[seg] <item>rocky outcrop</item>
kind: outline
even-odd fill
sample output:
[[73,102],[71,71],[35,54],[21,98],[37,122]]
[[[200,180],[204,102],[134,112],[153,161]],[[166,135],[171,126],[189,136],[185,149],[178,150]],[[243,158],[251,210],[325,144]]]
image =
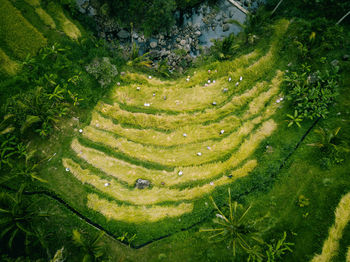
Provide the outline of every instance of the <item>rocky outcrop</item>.
[[[183,67],[189,65],[196,55],[202,52],[200,39],[206,39],[209,31],[218,29],[221,32],[210,34],[214,37],[221,37],[221,33],[229,34],[234,26],[231,25],[232,19],[236,18],[235,10],[229,2],[225,0],[220,0],[221,9],[209,7],[206,3],[202,4],[197,8],[192,10],[192,13],[187,13],[184,15],[185,23],[180,26],[174,25],[169,32],[151,36],[147,38],[140,32],[135,29],[130,33],[127,28],[122,28],[114,18],[108,16],[108,10],[99,5],[100,1],[94,0],[87,1],[85,0],[77,0],[78,5],[81,12],[89,14],[94,17],[100,37],[105,39],[113,44],[117,37],[121,49],[127,58],[131,50],[131,41],[137,44],[141,53],[149,52],[149,56],[153,62],[153,66],[157,69],[159,61],[166,61],[170,71],[177,70],[181,71]],[[238,2],[242,7],[247,8],[254,5],[259,0],[239,0]],[[200,20],[193,19],[193,16],[201,17]],[[175,17],[179,17],[179,12],[175,12]]]
[[151,184],[150,181],[143,179],[141,179],[141,178],[137,180],[135,184],[135,187],[139,189],[142,189],[149,188]]

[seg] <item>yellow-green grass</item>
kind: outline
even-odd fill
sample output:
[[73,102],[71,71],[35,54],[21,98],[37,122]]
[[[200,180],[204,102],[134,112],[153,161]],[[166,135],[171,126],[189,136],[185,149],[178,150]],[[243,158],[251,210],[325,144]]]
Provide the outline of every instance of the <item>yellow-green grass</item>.
[[87,206],[92,209],[100,213],[108,219],[132,223],[155,222],[165,218],[177,217],[183,215],[183,214],[192,212],[193,208],[193,204],[189,203],[181,203],[176,206],[153,206],[149,207],[141,206],[137,206],[119,205],[102,198],[95,194],[89,194],[88,197]]
[[[102,152],[94,149],[83,146],[75,139],[72,144],[72,148],[78,155],[78,156],[105,173],[121,181],[126,182],[129,186],[133,186],[138,178],[148,179],[154,185],[161,186],[165,180],[167,186],[171,186],[184,183],[189,182],[213,179],[219,176],[225,170],[221,169],[221,173],[214,169],[218,167],[214,164],[210,164],[199,167],[190,169],[188,168],[177,168],[177,170],[172,172],[148,169],[141,166],[137,166],[110,156],[109,156]],[[178,173],[180,170],[184,170],[184,175],[179,177]],[[247,157],[245,158],[240,158],[241,162],[245,160]],[[211,172],[206,172],[204,171],[210,169]],[[240,163],[236,163],[236,166]]]
[[[230,134],[219,141],[213,140],[207,140],[203,142],[182,145],[169,148],[157,147],[136,143],[123,138],[116,138],[111,134],[90,126],[84,129],[84,136],[90,140],[107,146],[115,150],[122,152],[127,155],[146,161],[158,163],[167,166],[178,166],[199,165],[216,159],[231,152],[233,148],[237,147],[246,136],[251,133],[255,126],[259,124],[265,119],[271,116],[275,111],[277,105],[273,102],[267,107],[268,111],[260,112],[264,108],[269,99],[277,94],[279,90],[278,85],[274,85],[271,89],[262,93],[249,104],[249,109],[245,114],[244,120],[248,118],[253,114],[261,112],[261,116],[243,123],[238,130]],[[182,137],[179,138],[180,143],[188,137]],[[220,134],[220,129],[216,129],[216,133]],[[200,125],[196,129],[201,130]],[[158,140],[156,136],[152,140]],[[200,152],[201,156],[196,155]]]
[[56,27],[55,21],[53,19],[45,10],[40,7],[35,7],[35,11],[40,18],[44,23],[44,24],[53,29],[57,28]]
[[[114,124],[112,120],[101,116],[98,112],[93,112],[90,126],[108,131],[132,141],[143,144],[166,146],[170,146],[187,144],[199,141],[204,141],[210,139],[216,139],[220,137],[219,130],[225,130],[225,134],[230,133],[238,127],[242,122],[254,116],[254,113],[258,113],[262,110],[265,109],[265,115],[271,115],[271,111],[275,111],[277,104],[269,105],[266,109],[265,104],[269,97],[275,94],[282,80],[282,72],[278,72],[276,77],[272,81],[270,91],[261,94],[261,96],[252,100],[249,105],[248,111],[241,118],[231,115],[224,118],[220,121],[211,123],[208,125],[195,124],[191,123],[187,125],[178,128],[169,133],[160,132],[152,129],[145,129],[125,128],[118,124]],[[243,98],[241,100],[235,99],[231,103],[220,109],[218,111],[223,112],[221,111],[229,112],[231,106],[237,106],[237,103],[242,102]],[[247,92],[258,94],[258,90],[260,91],[266,89],[261,83]],[[215,110],[211,109],[209,112],[214,115]],[[186,133],[186,137],[182,136]]]
[[350,247],[349,245],[347,252],[346,258],[346,262],[350,262]]
[[[96,106],[96,110],[107,116],[111,117],[121,124],[128,124],[135,125],[142,128],[154,128],[164,130],[176,130],[188,125],[201,124],[207,121],[214,121],[231,114],[259,95],[260,92],[264,90],[269,86],[265,81],[257,84],[251,89],[240,95],[234,96],[230,102],[219,108],[210,108],[201,113],[187,114],[186,113],[175,115],[156,114],[158,115],[142,113],[133,113],[120,109],[119,105],[115,104],[112,106],[104,103],[100,103]],[[281,71],[277,71],[275,76],[272,80],[270,89],[274,91],[280,86],[283,78],[283,74]],[[251,107],[258,103],[254,102]]]
[[[97,168],[121,181],[128,183],[129,185],[133,185],[138,178],[143,178],[149,180],[155,185],[161,184],[161,182],[166,181],[167,185],[174,185],[194,181],[205,180],[217,177],[224,172],[232,169],[236,167],[251,156],[262,140],[271,135],[278,125],[272,120],[268,120],[256,131],[250,135],[250,137],[243,142],[237,151],[233,153],[229,159],[223,162],[221,161],[214,163],[207,164],[199,166],[177,167],[173,172],[169,172],[149,169],[139,166],[134,165],[107,155],[100,151],[82,146],[76,139],[72,143],[72,149],[76,152],[78,156]],[[180,171],[184,174],[181,176],[177,175]]]
[[30,5],[34,7],[39,7],[40,5],[40,0],[25,0],[25,2],[26,2]]
[[[236,89],[235,84],[238,79],[233,80],[229,83],[227,75],[232,70],[246,67],[252,59],[258,56],[258,52],[254,51],[233,61],[226,62],[227,65],[225,75],[219,78],[213,79],[212,75],[203,69],[192,76],[188,82],[184,79],[177,81],[160,81],[153,78],[148,80],[146,76],[133,73],[127,73],[128,79],[137,79],[137,82],[126,86],[117,87],[112,98],[125,104],[141,107],[146,103],[150,103],[153,108],[180,112],[196,110],[202,110],[206,108],[214,101],[220,104],[224,102],[231,91]],[[228,88],[230,91],[226,93],[221,92],[224,88]],[[208,86],[204,86],[204,81],[206,84],[209,79],[212,82]],[[163,100],[164,96],[166,96],[167,100]],[[214,79],[217,83],[212,83]],[[137,87],[141,88],[138,92]]]
[[[149,189],[136,189],[138,188],[130,189],[125,187],[118,182],[114,180],[101,179],[99,176],[87,169],[83,169],[75,162],[69,159],[64,159],[63,163],[65,167],[69,168],[71,173],[81,182],[90,184],[98,190],[117,200],[130,203],[136,205],[148,205],[159,204],[159,203],[172,201],[173,202],[197,199],[213,191],[215,187],[224,185],[232,182],[239,178],[247,175],[255,168],[257,164],[256,160],[250,160],[241,167],[231,172],[231,178],[224,176],[212,181],[212,184],[207,184],[200,186],[180,190],[178,189],[171,189],[166,186],[159,187],[155,186]],[[105,186],[105,183],[110,183],[109,186]]]
[[[247,66],[261,55],[259,50],[256,49],[252,52],[248,54],[242,56],[231,61],[226,61],[218,63],[214,63],[208,67],[216,67],[222,64],[223,70],[214,72],[216,71],[213,70],[209,73],[206,69],[202,68],[194,72],[192,76],[189,77],[191,81],[186,81],[187,77],[174,81],[163,81],[157,78],[152,77],[150,80],[147,76],[143,74],[133,73],[129,73],[123,76],[122,79],[128,82],[136,82],[143,85],[148,86],[153,86],[158,85],[163,88],[170,86],[172,89],[177,88],[189,88],[194,86],[194,83],[205,82],[210,78],[211,79],[221,78],[223,76],[227,75],[228,68],[233,68],[233,69]],[[234,79],[231,80],[234,81]]]
[[[150,146],[144,145],[129,141],[124,138],[116,138],[112,135],[103,131],[90,127],[84,128],[84,137],[85,137],[94,142],[102,144],[127,155],[148,162],[158,163],[162,165],[171,167],[180,166],[198,165],[215,160],[229,153],[241,143],[245,137],[249,135],[258,124],[264,119],[260,116],[250,121],[246,121],[236,132],[234,132],[219,141],[212,140],[208,140],[204,142],[190,144],[168,148]],[[201,152],[201,157],[196,154]]]
[[24,58],[28,55],[35,55],[39,49],[47,44],[46,38],[34,27],[28,22],[16,8],[12,5],[10,1],[6,0],[0,0],[0,44],[5,45],[7,49],[11,51],[12,55],[20,59]]
[[189,177],[188,179],[195,181],[195,178],[199,179],[202,177],[214,177],[228,170],[232,169],[236,167],[251,156],[259,145],[261,141],[272,134],[277,127],[277,125],[272,119],[263,123],[261,127],[256,131],[247,139],[242,143],[238,150],[231,155],[229,159],[223,162],[220,161],[215,163],[207,164],[199,166],[192,166],[181,168],[176,168],[174,172],[179,172],[180,170],[183,172],[183,176]]
[[[150,108],[161,109],[165,109],[175,111],[181,111],[199,109],[203,109],[209,104],[215,100],[220,102],[224,101],[225,96],[221,91],[223,87],[230,86],[234,86],[235,80],[233,83],[229,83],[224,79],[228,77],[223,76],[217,79],[219,81],[204,88],[202,85],[197,85],[192,88],[186,85],[183,89],[176,85],[172,88],[170,87],[162,88],[166,90],[160,90],[162,86],[157,85],[144,87],[141,91],[136,91],[136,85],[127,86],[116,89],[116,95],[113,97],[120,100],[124,103],[141,106],[145,103],[150,103]],[[233,80],[238,79],[242,75],[245,83],[248,79],[248,83],[254,82],[271,69],[276,61],[277,52],[279,51],[281,39],[288,28],[289,22],[285,20],[281,20],[275,27],[275,35],[272,40],[271,46],[269,51],[257,61],[248,67],[240,67],[233,72],[230,72],[231,67],[227,67],[225,71]],[[202,72],[200,79],[193,83],[197,84],[208,80],[209,75],[204,77]],[[165,100],[161,98],[165,95],[169,96],[170,99]],[[157,83],[161,83],[161,80],[152,80]],[[159,95],[153,96],[153,93],[159,93]],[[116,108],[118,109],[119,105],[115,104]]]
[[0,72],[11,76],[11,75],[15,75],[19,68],[19,67],[18,63],[14,61],[6,55],[6,54],[0,47]]
[[[203,110],[214,102],[221,103],[225,101],[229,95],[222,92],[223,88],[228,88],[232,91],[243,90],[250,86],[260,77],[265,74],[270,70],[271,70],[274,56],[273,56],[271,50],[268,53],[252,65],[246,68],[238,68],[234,74],[236,74],[235,78],[244,77],[243,81],[239,83],[239,87],[235,87],[235,83],[230,83],[224,78],[218,79],[218,83],[212,84],[207,87],[199,86],[182,90],[173,90],[172,93],[168,90],[163,91],[156,87],[151,87],[143,88],[144,92],[136,90],[136,85],[128,86],[131,92],[141,100],[136,103],[139,107],[144,108],[145,102],[150,104],[149,108],[156,109],[170,109],[173,111],[183,112],[187,110]],[[130,104],[130,97],[124,93],[118,93],[113,99],[117,98],[125,103]],[[162,98],[167,92],[168,96],[171,93],[171,102],[167,97],[167,101]],[[111,108],[119,109],[119,104],[115,103]],[[254,76],[246,80],[248,74],[253,75]],[[162,94],[153,97],[153,93],[158,93]],[[176,117],[180,117],[187,114],[181,114]],[[225,105],[226,103],[217,108],[218,109]],[[254,71],[254,75],[250,73]],[[244,85],[244,89],[240,87]],[[237,96],[232,99],[237,99]]]
[[330,262],[337,255],[339,247],[339,241],[342,237],[344,229],[350,220],[350,193],[343,196],[338,205],[335,211],[335,221],[334,225],[330,228],[328,237],[324,242],[321,254],[316,255],[312,260],[312,262]]
[[184,113],[176,115],[157,114],[157,115],[142,113],[133,113],[121,109],[118,104],[110,105],[104,103],[100,103],[96,106],[96,110],[107,116],[111,117],[122,124],[129,124],[138,126],[142,128],[155,128],[165,130],[174,130],[189,124],[199,124],[208,121],[212,121],[218,119],[222,115],[228,114],[247,103],[251,99],[255,97],[259,90],[257,87],[248,91],[241,95],[233,97],[232,102],[218,109],[214,108],[208,109],[201,113],[188,114]]
[[55,14],[55,18],[59,21],[58,25],[63,31],[67,36],[74,40],[77,40],[82,35],[80,30],[79,29],[71,20],[67,18],[63,11],[62,7],[52,1],[48,4],[48,10],[50,10],[50,12]]
[[[112,120],[104,117],[100,114],[93,111],[90,126],[110,132],[134,142],[145,144],[163,146],[170,146],[188,144],[193,142],[206,140],[220,137],[219,131],[223,129],[227,133],[231,132],[241,124],[241,120],[235,116],[228,116],[219,122],[208,125],[189,125],[181,127],[169,133],[160,132],[153,129],[140,129],[123,127],[119,124],[115,124]],[[182,136],[186,133],[186,137]]]

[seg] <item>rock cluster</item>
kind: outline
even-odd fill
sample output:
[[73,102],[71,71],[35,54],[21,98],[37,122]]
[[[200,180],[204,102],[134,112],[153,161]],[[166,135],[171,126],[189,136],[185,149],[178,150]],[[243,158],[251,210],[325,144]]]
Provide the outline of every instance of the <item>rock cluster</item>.
[[[117,38],[122,50],[126,55],[131,52],[131,46],[130,42],[136,43],[139,48],[141,53],[149,52],[149,56],[153,63],[153,67],[159,68],[159,61],[166,61],[168,67],[170,71],[176,70],[181,72],[183,68],[187,66],[191,63],[195,56],[201,52],[200,42],[199,38],[209,30],[214,30],[221,27],[222,32],[226,32],[230,30],[231,20],[235,15],[233,10],[229,8],[222,10],[209,7],[208,4],[203,4],[194,11],[198,16],[203,17],[193,25],[190,12],[184,15],[185,23],[180,26],[174,25],[168,33],[154,35],[147,38],[140,32],[135,31],[131,32],[127,28],[122,28],[114,18],[109,16],[107,10],[106,12],[103,4],[101,7],[99,1],[93,0],[88,1],[82,0],[77,0],[80,11],[88,14],[93,17],[97,25],[97,30],[100,37],[112,42]],[[238,2],[245,8],[252,6],[262,0],[239,0]],[[174,15],[179,17],[179,13]]]
[[146,180],[140,178],[140,179],[137,180],[135,184],[135,187],[139,189],[142,189],[149,188],[151,184],[150,181]]

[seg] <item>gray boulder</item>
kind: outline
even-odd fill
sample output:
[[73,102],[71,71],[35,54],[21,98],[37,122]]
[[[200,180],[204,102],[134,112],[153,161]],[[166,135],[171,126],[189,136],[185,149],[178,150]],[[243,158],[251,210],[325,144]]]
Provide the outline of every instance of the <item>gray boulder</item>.
[[117,35],[119,38],[126,39],[130,37],[130,33],[127,31],[123,29],[120,31],[119,31]]
[[228,31],[230,27],[229,24],[224,24],[222,27],[222,28],[224,32]]
[[136,188],[140,189],[144,189],[150,187],[150,183],[151,185],[150,181],[146,180],[140,178],[140,179],[137,180],[135,185],[136,187]]

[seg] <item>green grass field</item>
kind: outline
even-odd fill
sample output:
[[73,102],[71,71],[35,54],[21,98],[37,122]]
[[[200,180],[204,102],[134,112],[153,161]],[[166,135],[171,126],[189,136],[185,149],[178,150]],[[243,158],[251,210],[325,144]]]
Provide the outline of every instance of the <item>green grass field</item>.
[[[71,203],[116,234],[124,232],[137,233],[138,237],[134,244],[139,245],[195,223],[202,219],[212,208],[206,204],[210,195],[217,194],[229,186],[237,183],[238,192],[244,190],[241,184],[256,180],[255,176],[259,173],[261,158],[269,153],[261,149],[268,139],[276,133],[280,125],[285,129],[285,124],[279,120],[285,102],[275,102],[284,95],[280,87],[282,81],[284,65],[274,62],[279,51],[280,42],[288,28],[289,21],[282,20],[273,25],[274,34],[270,41],[269,49],[264,52],[258,49],[249,55],[244,55],[222,65],[217,63],[198,69],[189,81],[183,79],[167,81],[134,72],[126,73],[121,86],[114,88],[107,100],[112,102],[99,102],[94,110],[89,124],[76,130],[67,152],[62,154],[62,164],[58,168],[58,177],[52,178],[45,177],[53,187]],[[136,180],[141,178],[150,181],[150,187],[145,189],[135,189]],[[295,136],[286,147],[291,146],[301,137]],[[80,196],[78,201],[69,196],[73,191]],[[275,151],[276,157],[285,157],[286,153]],[[64,181],[55,185],[56,178]],[[223,92],[223,88],[228,88],[228,92]],[[217,101],[217,105],[212,105],[212,101]],[[235,81],[228,81],[229,76]]]
[[[72,246],[71,239],[72,229],[76,228],[90,236],[100,231],[109,232],[101,238],[108,255],[114,261],[231,261],[232,252],[224,242],[212,244],[200,229],[212,227],[212,219],[218,216],[210,200],[211,196],[221,208],[227,209],[227,188],[231,190],[232,198],[245,206],[251,206],[248,218],[268,221],[263,234],[264,240],[279,239],[286,231],[288,242],[293,242],[293,252],[287,253],[281,261],[350,262],[350,176],[350,159],[345,156],[339,163],[329,166],[320,150],[312,146],[319,137],[317,131],[320,127],[331,129],[339,128],[341,138],[349,142],[350,61],[342,61],[340,95],[332,106],[328,119],[303,120],[302,127],[288,127],[285,115],[291,113],[291,102],[287,99],[283,82],[293,60],[286,52],[285,42],[290,36],[294,20],[276,19],[268,26],[269,38],[258,42],[253,51],[242,52],[231,60],[202,63],[180,76],[165,79],[149,70],[141,70],[124,66],[126,73],[117,77],[120,84],[111,87],[109,91],[98,89],[96,93],[108,93],[90,102],[85,108],[75,107],[68,112],[73,114],[54,123],[52,136],[45,138],[35,138],[27,145],[42,157],[37,175],[47,182],[33,182],[27,190],[37,192],[30,196],[37,210],[48,208],[53,216],[41,224],[47,234],[47,244],[56,249],[67,247],[69,257],[66,261],[79,261],[78,248]],[[28,55],[35,56],[41,48],[58,41],[71,44],[73,49],[83,48],[86,32],[58,2],[42,2],[38,0],[0,0],[0,76],[8,78],[21,72],[21,63]],[[64,201],[60,203],[52,198],[37,195],[42,190],[46,190]],[[147,180],[150,184],[144,189],[136,188],[137,179]],[[121,240],[126,233],[137,236],[131,244]],[[77,62],[83,65],[80,50],[74,50]],[[86,80],[74,87],[82,90],[90,80]],[[333,51],[336,58],[341,60],[339,51]],[[19,179],[8,185],[15,188]],[[93,56],[99,57],[99,50],[94,50]],[[306,204],[301,206],[301,199],[306,199]]]

